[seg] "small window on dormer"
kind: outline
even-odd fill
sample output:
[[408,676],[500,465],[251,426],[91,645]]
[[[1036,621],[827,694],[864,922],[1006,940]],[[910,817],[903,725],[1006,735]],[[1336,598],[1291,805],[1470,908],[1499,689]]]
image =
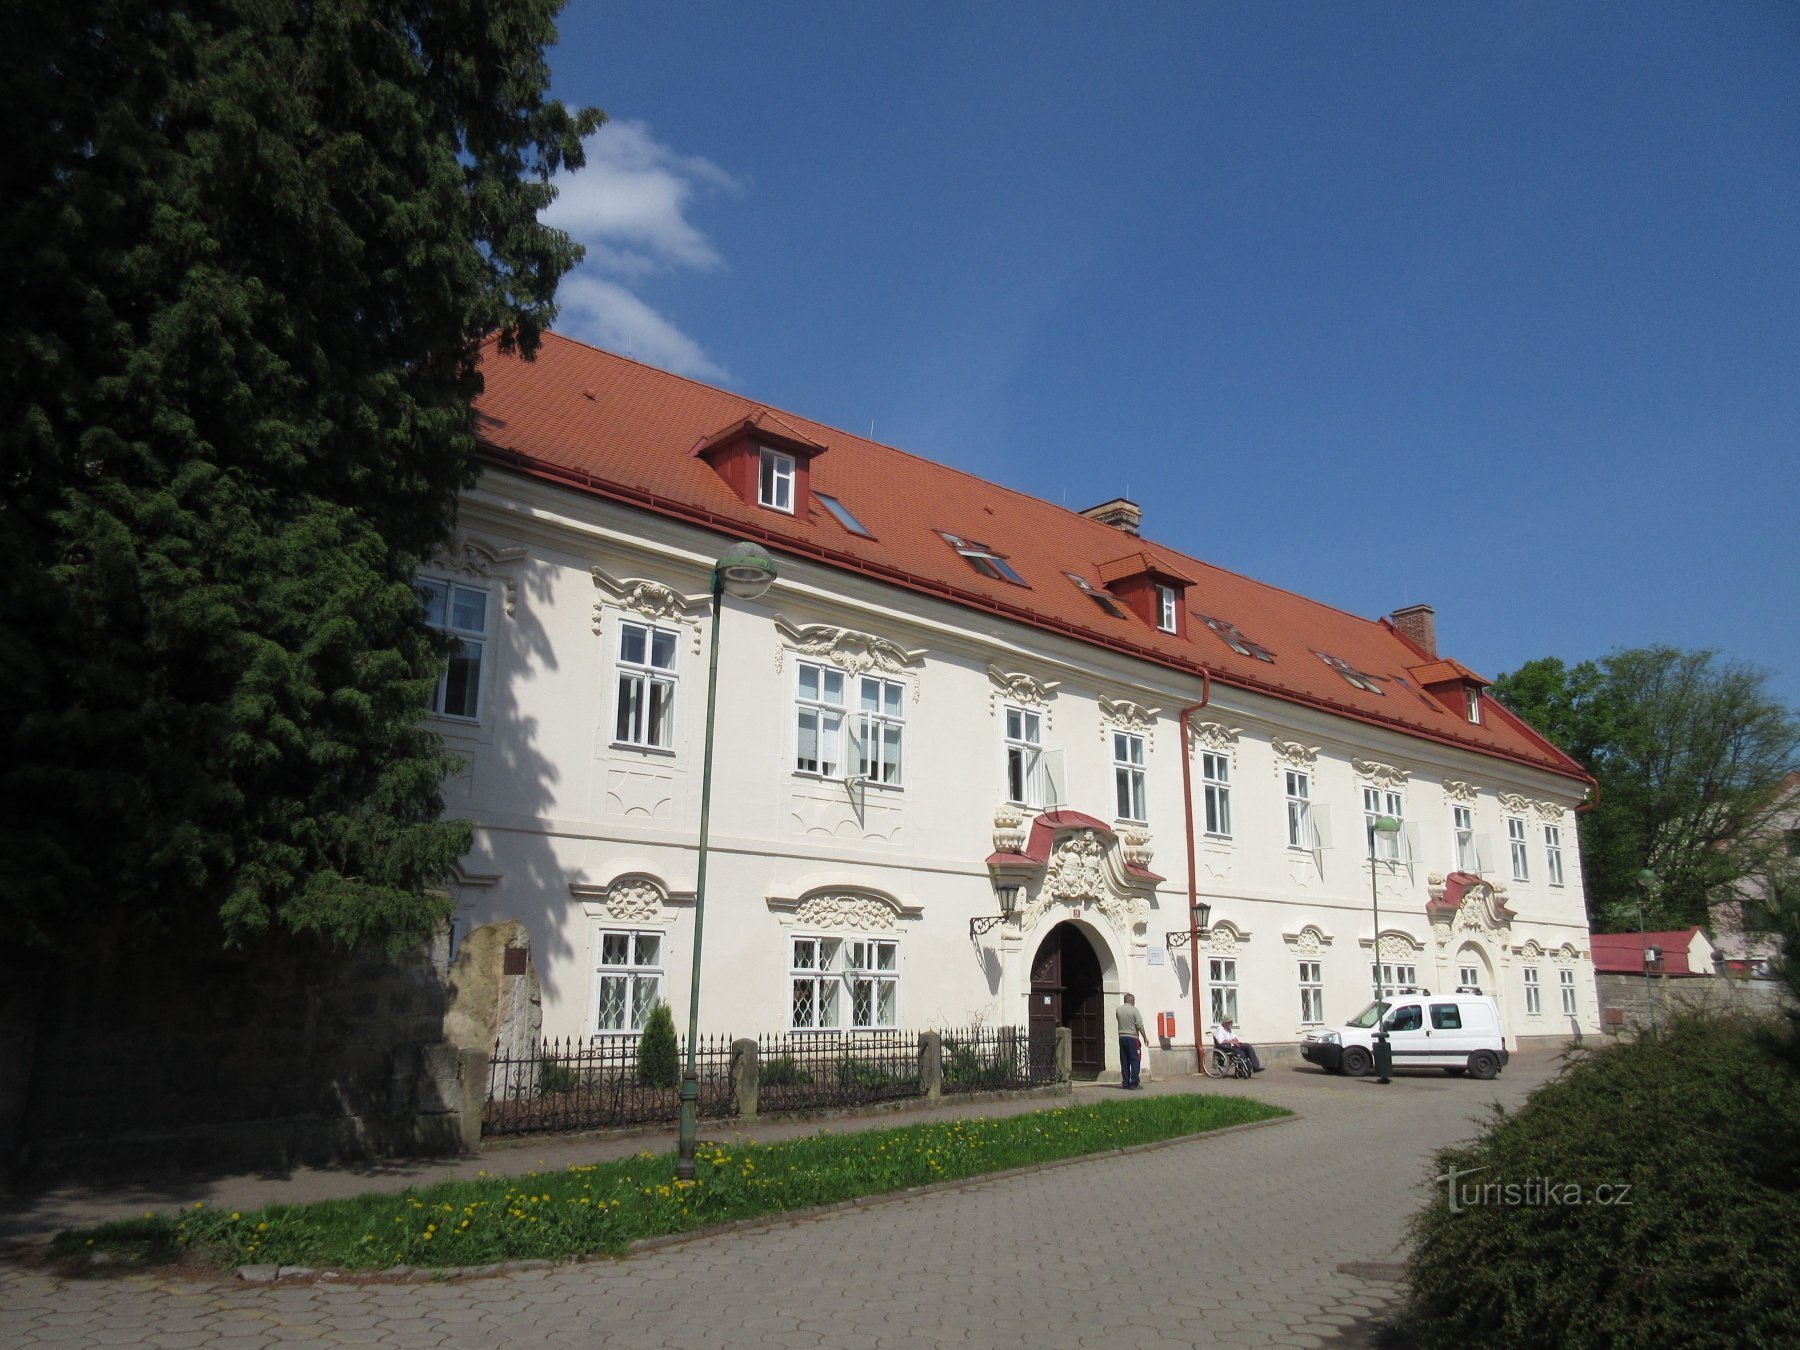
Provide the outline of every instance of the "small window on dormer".
[[1356,688],[1379,695],[1385,696],[1385,692],[1377,682],[1377,677],[1362,672],[1343,659],[1320,652],[1315,652],[1323,662],[1336,671],[1349,683]]
[[872,534],[852,512],[837,498],[815,491],[814,495],[830,512],[847,531],[866,538],[873,538]]
[[1479,725],[1482,721],[1479,690],[1471,687],[1465,687],[1465,703],[1467,719],[1471,724]]
[[1110,595],[1094,586],[1082,576],[1074,573],[1065,573],[1069,580],[1107,614],[1112,617],[1122,619],[1126,617]]
[[764,447],[760,453],[760,485],[759,500],[761,505],[792,514],[794,509],[795,461],[794,457]]
[[1200,620],[1238,654],[1274,664],[1275,658],[1270,650],[1248,639],[1234,624],[1214,617],[1199,615]]
[[985,544],[965,539],[945,531],[938,531],[941,537],[961,554],[978,573],[991,579],[1000,580],[1024,587],[1028,584],[1011,566],[1002,555],[998,554]]
[[1155,589],[1158,605],[1158,626],[1163,632],[1174,633],[1178,631],[1176,593],[1173,587],[1157,584]]

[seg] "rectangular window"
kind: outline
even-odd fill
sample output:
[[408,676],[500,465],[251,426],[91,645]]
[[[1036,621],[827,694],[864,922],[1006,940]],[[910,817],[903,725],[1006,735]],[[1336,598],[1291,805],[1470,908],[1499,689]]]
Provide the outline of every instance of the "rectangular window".
[[678,637],[676,631],[634,622],[621,623],[617,669],[615,743],[660,749],[672,749]]
[[1475,992],[1481,992],[1481,984],[1480,971],[1476,966],[1459,966],[1458,982],[1459,989]]
[[1202,770],[1206,834],[1228,838],[1232,834],[1231,819],[1230,762],[1224,754],[1202,753]]
[[1481,724],[1481,707],[1479,691],[1473,688],[1465,688],[1466,712],[1468,721],[1472,724]]
[[1074,573],[1065,573],[1066,577],[1104,612],[1114,618],[1122,619],[1126,617],[1124,612],[1109,594],[1091,584],[1086,578]]
[[1116,803],[1119,819],[1140,822],[1146,821],[1144,736],[1116,731],[1113,735],[1113,756],[1115,768]]
[[1523,970],[1525,998],[1525,1011],[1528,1016],[1540,1016],[1542,1012],[1540,977],[1539,969],[1535,967],[1527,967]]
[[893,786],[901,785],[904,726],[904,686],[896,682],[864,675],[859,681],[859,706],[854,734],[857,742],[857,774],[872,782]]
[[798,1030],[834,1030],[840,1028],[840,1003],[841,975],[839,967],[841,940],[835,938],[797,937],[792,940],[790,979],[790,1019],[792,1028]]
[[1215,1027],[1229,1017],[1235,1024],[1238,1020],[1237,961],[1229,958],[1210,958],[1209,963],[1209,981],[1212,1022]]
[[1550,885],[1559,887],[1564,885],[1564,874],[1559,826],[1546,824],[1544,828],[1544,838],[1547,861],[1547,880]]
[[598,934],[597,1004],[596,1027],[599,1033],[640,1033],[651,1008],[662,997],[662,933],[653,931],[601,930]]
[[452,641],[448,664],[432,695],[430,711],[441,716],[473,721],[479,716],[486,629],[488,592],[481,588],[439,580],[419,579],[415,584],[429,626],[448,636]]
[[1462,1026],[1459,1007],[1454,1004],[1431,1004],[1430,1009],[1431,1027],[1436,1030],[1460,1030]]
[[871,533],[845,504],[836,498],[825,494],[813,493],[846,530],[859,536],[873,538]]
[[1042,733],[1042,719],[1040,713],[1008,705],[1005,709],[1005,765],[1008,801],[1034,809],[1044,804]]
[[1158,584],[1155,588],[1158,603],[1159,627],[1163,632],[1174,633],[1178,630],[1176,593],[1174,588]]
[[1513,880],[1522,882],[1529,881],[1528,854],[1526,839],[1526,822],[1521,818],[1508,818],[1507,823]]
[[1559,982],[1562,1011],[1564,1015],[1573,1016],[1577,1013],[1575,978],[1573,970],[1565,969],[1559,971]]
[[1300,961],[1298,965],[1301,1021],[1301,1025],[1318,1025],[1323,1023],[1323,1000],[1322,963],[1314,961]]
[[983,576],[1021,586],[1028,585],[1021,576],[1012,568],[1003,555],[999,555],[985,544],[965,539],[945,531],[938,531],[941,537],[961,554],[973,569]]
[[1418,983],[1416,965],[1409,963],[1383,964],[1371,967],[1371,981],[1379,981],[1379,994],[1391,997],[1402,989],[1416,988]]
[[1473,812],[1471,806],[1457,805],[1452,807],[1455,850],[1457,870],[1468,873],[1478,873],[1480,869],[1474,831]]
[[[1363,791],[1367,845],[1377,859],[1392,862],[1406,860],[1404,847],[1405,827],[1403,794],[1398,791],[1366,786]],[[1392,834],[1379,834],[1375,828],[1375,821],[1384,814],[1400,822],[1401,829]]]
[[795,767],[797,772],[833,777],[841,776],[843,763],[843,726],[845,714],[844,672],[801,661],[798,665],[796,758]]
[[1289,847],[1312,850],[1317,847],[1317,838],[1313,826],[1310,798],[1310,774],[1304,771],[1288,770],[1284,773],[1287,816],[1287,842]]
[[897,943],[893,941],[853,939],[847,942],[846,977],[849,989],[850,1024],[854,1029],[877,1028],[894,1028],[897,1024]]
[[1271,651],[1243,635],[1236,625],[1218,618],[1200,615],[1200,620],[1236,653],[1268,663],[1274,663],[1275,657]]
[[795,461],[793,457],[770,449],[761,449],[759,499],[760,505],[792,514],[794,510]]

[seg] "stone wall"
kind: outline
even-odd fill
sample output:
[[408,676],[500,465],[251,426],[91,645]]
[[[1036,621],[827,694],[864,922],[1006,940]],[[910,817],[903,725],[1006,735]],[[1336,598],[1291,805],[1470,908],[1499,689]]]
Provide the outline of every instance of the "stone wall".
[[1630,1035],[1681,1008],[1736,1010],[1757,1014],[1772,1013],[1783,1005],[1783,985],[1773,980],[1744,980],[1719,976],[1664,977],[1619,973],[1600,973],[1595,977],[1604,1036]]

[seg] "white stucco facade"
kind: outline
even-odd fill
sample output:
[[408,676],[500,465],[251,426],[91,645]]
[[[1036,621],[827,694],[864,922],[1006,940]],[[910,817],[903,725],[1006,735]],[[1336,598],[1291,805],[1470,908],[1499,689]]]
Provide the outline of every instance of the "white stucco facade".
[[[782,575],[759,601],[723,601],[700,1031],[749,1036],[831,1016],[844,1031],[867,1019],[913,1029],[1029,1020],[1033,961],[1057,924],[1075,923],[1099,958],[1107,1067],[1117,1067],[1111,1010],[1128,990],[1150,1021],[1174,1013],[1173,1049],[1192,1046],[1195,954],[1167,939],[1189,928],[1180,710],[1202,701],[1203,683],[1151,663],[778,552]],[[474,715],[434,720],[468,768],[445,786],[449,809],[478,827],[455,887],[459,926],[518,918],[531,932],[547,1036],[583,1036],[614,1028],[654,993],[685,1023],[693,936],[713,561],[730,537],[521,476],[491,471],[463,502],[460,543],[426,574],[484,596]],[[1555,774],[1215,682],[1191,721],[1197,894],[1211,906],[1212,930],[1197,959],[1209,1026],[1214,995],[1233,1001],[1245,1037],[1269,1045],[1298,1040],[1311,1020],[1342,1021],[1368,1002],[1375,951],[1399,979],[1445,990],[1475,979],[1500,1001],[1510,1041],[1598,1030],[1575,819],[1582,784]],[[1061,806],[1102,822],[1110,832],[1060,831],[1009,922],[972,936],[969,920],[998,913],[988,855],[1020,847],[1037,813],[1007,806],[1007,708],[1034,715],[1040,748],[1060,760]],[[834,671],[852,723],[868,677],[897,782],[855,790],[838,776],[801,771],[803,697]],[[1375,867],[1382,926],[1375,928],[1363,821],[1365,788],[1399,806],[1415,856]],[[657,683],[658,747],[620,741],[621,677]],[[1142,737],[1144,820],[1119,819],[1114,756],[1116,732]],[[1314,848],[1291,843],[1289,773],[1305,773]],[[1477,848],[1484,880],[1451,908],[1432,901]],[[1202,755],[1219,787],[1228,792],[1229,831],[1206,832]],[[656,661],[620,664],[626,624],[643,640],[662,634]],[[1510,821],[1524,821],[1524,880],[1513,873]],[[1460,848],[1453,810],[1469,811]],[[795,981],[813,983],[797,1014]],[[1560,845],[1560,884],[1546,850]],[[833,971],[811,969],[828,947]]]

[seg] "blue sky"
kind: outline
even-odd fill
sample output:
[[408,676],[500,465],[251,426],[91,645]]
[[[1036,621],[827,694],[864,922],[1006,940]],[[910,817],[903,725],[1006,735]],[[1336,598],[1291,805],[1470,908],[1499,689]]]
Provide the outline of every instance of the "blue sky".
[[1491,676],[1542,654],[1578,660],[1649,642],[1712,647],[1774,671],[1776,692],[1799,706],[1800,310],[1800,7],[1791,4],[767,5],[572,1],[552,63],[557,95],[610,113],[553,216],[590,246],[590,260],[564,283],[562,331],[1078,508],[1127,492],[1146,507],[1145,533],[1208,560],[1371,617],[1419,600],[1437,607],[1441,649]]

